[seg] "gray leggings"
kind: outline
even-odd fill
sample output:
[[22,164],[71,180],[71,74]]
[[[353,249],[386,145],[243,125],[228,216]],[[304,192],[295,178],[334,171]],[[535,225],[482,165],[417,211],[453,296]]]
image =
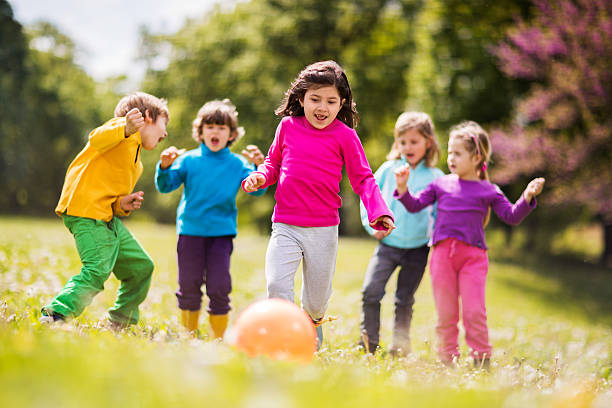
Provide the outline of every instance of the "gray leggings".
[[324,227],[303,227],[280,223],[273,223],[271,236],[266,255],[265,269],[268,298],[281,298],[294,302],[294,278],[301,260],[303,263],[303,282],[301,298],[302,307],[314,321],[323,317],[327,308],[332,291],[332,280],[335,269],[338,241],[338,226]]

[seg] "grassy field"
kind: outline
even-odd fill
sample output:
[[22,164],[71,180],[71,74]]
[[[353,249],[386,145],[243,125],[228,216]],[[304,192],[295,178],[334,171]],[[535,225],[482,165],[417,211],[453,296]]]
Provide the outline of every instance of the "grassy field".
[[[81,317],[52,328],[38,324],[39,310],[81,266],[71,236],[58,219],[0,218],[0,406],[7,407],[161,407],[184,406],[236,407],[338,407],[409,406],[444,407],[611,407],[612,399],[612,273],[585,263],[568,260],[548,259],[505,248],[494,231],[489,237],[492,248],[487,294],[490,335],[495,349],[490,372],[475,370],[467,359],[451,370],[439,364],[435,356],[435,314],[428,273],[417,293],[413,331],[413,353],[407,358],[393,359],[384,354],[376,357],[364,356],[355,345],[359,334],[360,289],[366,265],[376,244],[370,239],[341,239],[334,288],[329,312],[339,319],[325,325],[325,345],[309,366],[260,358],[249,359],[226,344],[208,341],[206,324],[197,340],[185,335],[180,328],[174,293],[176,284],[175,227],[125,221],[154,259],[156,267],[149,296],[141,307],[142,317],[140,325],[118,333],[108,330],[103,323],[106,309],[112,305],[118,284],[113,277]],[[265,297],[264,258],[268,237],[243,233],[236,241],[232,262],[233,290],[231,323],[248,304]],[[391,339],[392,296],[386,295],[383,304],[383,323],[381,335],[383,346]],[[394,291],[394,280],[388,286],[388,292]],[[464,355],[467,350],[461,337]]]

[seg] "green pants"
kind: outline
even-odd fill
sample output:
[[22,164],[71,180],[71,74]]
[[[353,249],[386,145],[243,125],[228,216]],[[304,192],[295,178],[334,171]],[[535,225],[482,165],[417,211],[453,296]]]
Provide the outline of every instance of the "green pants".
[[78,316],[91,302],[94,296],[104,289],[104,283],[112,272],[121,283],[115,304],[109,311],[110,321],[122,324],[136,324],[139,318],[139,306],[146,298],[150,285],[154,265],[152,260],[134,237],[116,216],[109,222],[63,214],[63,221],[74,237],[79,255],[83,266],[79,274],[72,277],[57,296],[44,309],[66,316]]

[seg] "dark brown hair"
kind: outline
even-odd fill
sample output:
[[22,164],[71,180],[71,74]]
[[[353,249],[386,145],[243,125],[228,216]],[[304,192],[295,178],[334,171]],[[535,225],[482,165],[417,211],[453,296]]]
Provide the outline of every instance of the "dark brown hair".
[[356,108],[356,104],[353,100],[352,93],[347,77],[343,69],[334,61],[322,61],[311,64],[301,71],[297,78],[292,82],[290,87],[286,92],[280,106],[276,109],[275,114],[278,116],[304,116],[304,110],[300,103],[304,98],[307,90],[313,88],[315,89],[326,86],[335,86],[343,103],[337,117],[341,121],[351,128],[356,127],[359,119]]

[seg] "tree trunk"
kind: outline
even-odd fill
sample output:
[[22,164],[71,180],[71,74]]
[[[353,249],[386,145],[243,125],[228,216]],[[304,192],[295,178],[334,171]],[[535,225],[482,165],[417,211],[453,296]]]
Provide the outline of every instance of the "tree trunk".
[[605,267],[612,267],[612,221],[608,220],[607,221],[601,216],[601,221],[604,233],[604,245],[603,252],[601,258],[601,264]]

